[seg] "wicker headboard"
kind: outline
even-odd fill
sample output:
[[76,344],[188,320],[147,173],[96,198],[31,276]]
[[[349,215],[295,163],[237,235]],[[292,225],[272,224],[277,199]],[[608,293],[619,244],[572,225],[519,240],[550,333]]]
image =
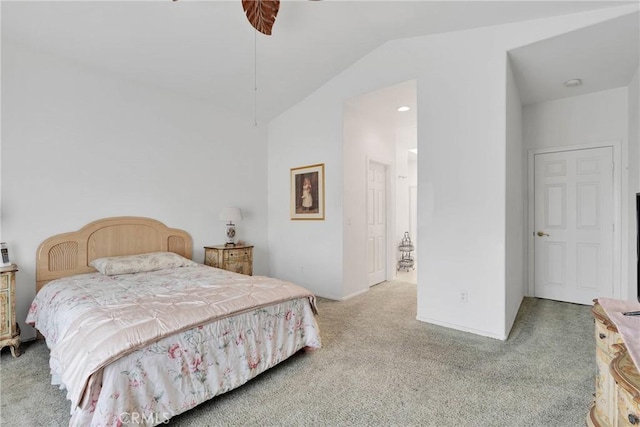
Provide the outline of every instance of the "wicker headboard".
[[161,251],[173,252],[191,260],[192,254],[192,238],[188,233],[182,230],[169,228],[157,220],[141,217],[114,217],[97,220],[77,231],[56,235],[45,240],[38,248],[36,258],[36,293],[48,282],[58,278],[97,271],[88,264],[96,258],[136,254]]

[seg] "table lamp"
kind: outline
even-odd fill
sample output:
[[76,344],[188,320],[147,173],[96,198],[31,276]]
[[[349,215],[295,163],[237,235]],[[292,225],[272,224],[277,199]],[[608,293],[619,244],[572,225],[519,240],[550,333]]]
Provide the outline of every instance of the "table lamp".
[[229,207],[222,210],[219,215],[219,219],[223,221],[229,221],[226,225],[226,241],[225,246],[235,246],[235,237],[236,233],[235,226],[234,222],[238,221],[242,219],[242,213],[240,208],[233,207]]

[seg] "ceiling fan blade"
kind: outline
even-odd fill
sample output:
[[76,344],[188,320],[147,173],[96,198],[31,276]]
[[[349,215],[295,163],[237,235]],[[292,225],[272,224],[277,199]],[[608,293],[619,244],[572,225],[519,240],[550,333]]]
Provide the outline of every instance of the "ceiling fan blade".
[[279,9],[279,0],[242,0],[242,5],[248,20],[255,29],[264,34],[271,35],[273,26]]

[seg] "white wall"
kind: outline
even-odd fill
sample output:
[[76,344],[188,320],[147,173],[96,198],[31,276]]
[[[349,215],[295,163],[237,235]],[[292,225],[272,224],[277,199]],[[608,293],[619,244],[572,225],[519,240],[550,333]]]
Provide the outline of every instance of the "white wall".
[[523,108],[524,120],[523,127],[525,148],[529,149],[555,147],[606,142],[614,140],[626,141],[627,129],[627,87],[623,87],[614,89],[542,103],[527,105]]
[[[506,62],[505,53],[497,54],[491,46],[492,34],[474,30],[473,34],[455,33],[428,40],[422,48],[426,58],[439,57],[438,62],[422,69],[418,84],[419,115],[418,130],[418,212],[418,238],[421,244],[418,260],[420,270],[417,319],[485,335],[501,337],[504,330],[505,302],[505,101],[505,82]],[[467,292],[468,301],[462,302],[460,292]]]
[[627,249],[628,257],[628,272],[627,276],[628,284],[628,292],[627,299],[635,301],[640,294],[637,289],[637,259],[636,236],[639,231],[636,225],[636,215],[635,194],[640,192],[640,109],[639,105],[640,101],[640,67],[636,72],[628,88],[628,154],[629,164],[628,177],[629,181],[628,190],[628,194],[629,200],[627,212],[629,228],[628,236],[629,236]]
[[[621,172],[621,189],[620,212],[622,212],[620,226],[621,247],[627,249],[632,232],[630,228],[634,223],[629,221],[631,214],[635,215],[635,200],[631,197],[629,187],[629,169],[638,170],[638,157],[629,157],[628,132],[628,88],[619,88],[553,101],[524,106],[524,140],[526,149],[618,142],[622,164],[617,166]],[[621,259],[621,270],[615,274],[621,285],[619,298],[626,298],[629,286],[628,275],[630,254],[624,250]]]
[[505,330],[510,331],[525,293],[527,276],[525,231],[526,227],[526,158],[523,145],[522,129],[522,109],[520,97],[515,82],[510,62],[507,61],[507,90],[506,127],[506,307]]
[[[303,101],[272,121],[269,126],[269,248],[272,273],[289,277],[321,295],[340,298],[346,294],[343,278],[342,167],[342,102],[350,97],[416,78],[418,91],[418,240],[420,244],[417,318],[422,320],[503,339],[509,332],[505,329],[506,221],[506,52],[514,48],[634,11],[635,5],[528,22],[394,41],[383,45],[334,78]],[[288,220],[288,167],[331,161],[327,175],[328,216],[325,222],[303,223]],[[302,253],[316,262],[314,277],[299,270],[305,263]],[[468,292],[469,301],[461,304],[458,292],[463,289]]]
[[9,244],[11,259],[21,267],[17,277],[17,316],[25,338],[34,337],[34,330],[22,324],[35,292],[35,252],[41,241],[54,234],[78,229],[89,222],[103,217],[126,215],[153,217],[170,226],[187,230],[194,238],[194,260],[203,262],[203,246],[223,243],[225,225],[217,219],[219,211],[226,206],[240,206],[245,216],[238,226],[238,237],[255,245],[254,270],[256,274],[268,274],[266,219],[266,129],[253,127],[253,119],[236,117],[205,103],[101,73],[44,53],[32,51],[5,38],[2,42],[2,240]]
[[[294,281],[320,296],[335,299],[342,299],[343,251],[342,185],[343,179],[342,142],[342,102],[335,104],[321,98],[314,103],[307,98],[286,114],[271,121],[268,128],[268,229],[270,272],[272,276]],[[325,221],[314,221],[290,220],[290,168],[325,163]]]

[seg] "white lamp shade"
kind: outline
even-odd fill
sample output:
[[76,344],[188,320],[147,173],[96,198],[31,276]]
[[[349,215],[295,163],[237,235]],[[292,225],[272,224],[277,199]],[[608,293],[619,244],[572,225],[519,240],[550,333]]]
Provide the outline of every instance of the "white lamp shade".
[[229,207],[222,210],[219,215],[219,220],[225,221],[232,222],[240,221],[242,218],[242,213],[240,208],[233,207]]

